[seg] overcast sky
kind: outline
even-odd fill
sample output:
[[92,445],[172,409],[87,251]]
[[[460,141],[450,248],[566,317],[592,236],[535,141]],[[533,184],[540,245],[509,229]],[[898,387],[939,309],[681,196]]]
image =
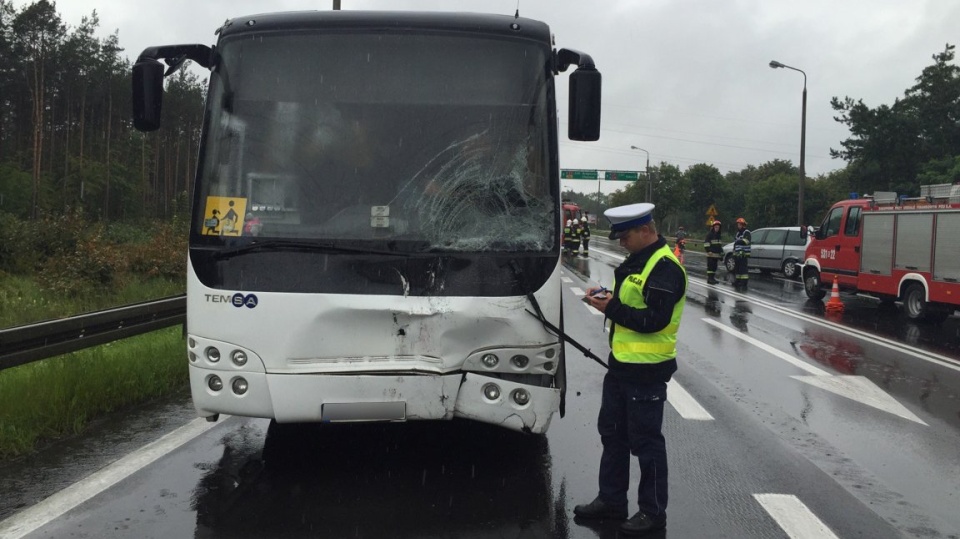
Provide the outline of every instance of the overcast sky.
[[[806,159],[808,177],[844,167],[845,163],[828,156],[849,133],[835,120],[829,102],[832,96],[862,99],[869,107],[894,103],[946,44],[959,42],[960,2],[953,0],[647,0],[617,1],[519,0],[519,15],[548,22],[559,46],[574,48],[591,54],[603,76],[603,126],[598,143],[570,142],[561,132],[560,167],[607,170],[643,170],[647,154],[629,148],[634,145],[648,150],[651,166],[664,162],[685,168],[698,163],[713,164],[723,173],[780,158],[799,164],[803,76],[800,72],[767,67],[772,59],[806,72],[808,93]],[[73,28],[96,9],[102,37],[117,31],[124,54],[133,60],[145,46],[187,43],[214,44],[214,30],[229,17],[273,11],[331,9],[333,0],[59,0],[55,3],[64,22]],[[518,0],[342,0],[342,9],[427,10],[514,13]],[[565,188],[594,193],[599,182],[564,181]],[[566,112],[566,74],[559,81],[561,122]],[[624,186],[619,182],[602,182],[605,193]],[[24,0],[14,0],[17,7],[30,3]]]

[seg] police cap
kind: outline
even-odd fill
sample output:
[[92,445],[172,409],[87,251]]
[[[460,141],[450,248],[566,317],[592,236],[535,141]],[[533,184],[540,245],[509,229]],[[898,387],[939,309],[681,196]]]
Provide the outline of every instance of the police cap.
[[604,214],[610,222],[611,226],[611,232],[608,239],[617,239],[622,236],[624,232],[638,226],[651,222],[653,219],[652,212],[656,206],[651,203],[636,203],[627,205],[610,208],[604,211]]

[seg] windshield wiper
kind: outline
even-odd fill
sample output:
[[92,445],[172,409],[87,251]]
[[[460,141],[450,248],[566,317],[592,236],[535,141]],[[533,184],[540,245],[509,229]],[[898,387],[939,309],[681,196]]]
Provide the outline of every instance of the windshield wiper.
[[287,240],[266,240],[216,251],[214,257],[218,260],[224,260],[242,254],[260,251],[314,252],[319,253],[349,253],[407,257],[411,254],[402,251],[375,249],[365,247],[339,244],[330,242]]

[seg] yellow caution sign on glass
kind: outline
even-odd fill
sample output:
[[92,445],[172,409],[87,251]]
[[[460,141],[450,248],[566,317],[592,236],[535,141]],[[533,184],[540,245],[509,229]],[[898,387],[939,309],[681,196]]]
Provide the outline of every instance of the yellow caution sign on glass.
[[201,234],[206,235],[229,236],[240,236],[242,231],[247,202],[247,198],[231,197],[208,196],[205,205],[203,226]]

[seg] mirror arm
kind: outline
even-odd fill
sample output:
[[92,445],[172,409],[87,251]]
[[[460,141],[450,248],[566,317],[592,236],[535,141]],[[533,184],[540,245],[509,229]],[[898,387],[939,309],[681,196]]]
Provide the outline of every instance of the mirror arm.
[[174,71],[186,60],[191,60],[203,67],[209,69],[214,65],[214,49],[208,46],[199,44],[194,44],[190,45],[174,45],[154,47],[149,47],[144,50],[137,59],[136,63],[155,61],[160,59],[164,59],[169,68],[164,75],[165,77]]
[[564,72],[570,65],[574,64],[581,68],[588,70],[595,70],[595,64],[591,56],[585,53],[572,49],[561,48],[557,53],[557,68],[558,72]]

